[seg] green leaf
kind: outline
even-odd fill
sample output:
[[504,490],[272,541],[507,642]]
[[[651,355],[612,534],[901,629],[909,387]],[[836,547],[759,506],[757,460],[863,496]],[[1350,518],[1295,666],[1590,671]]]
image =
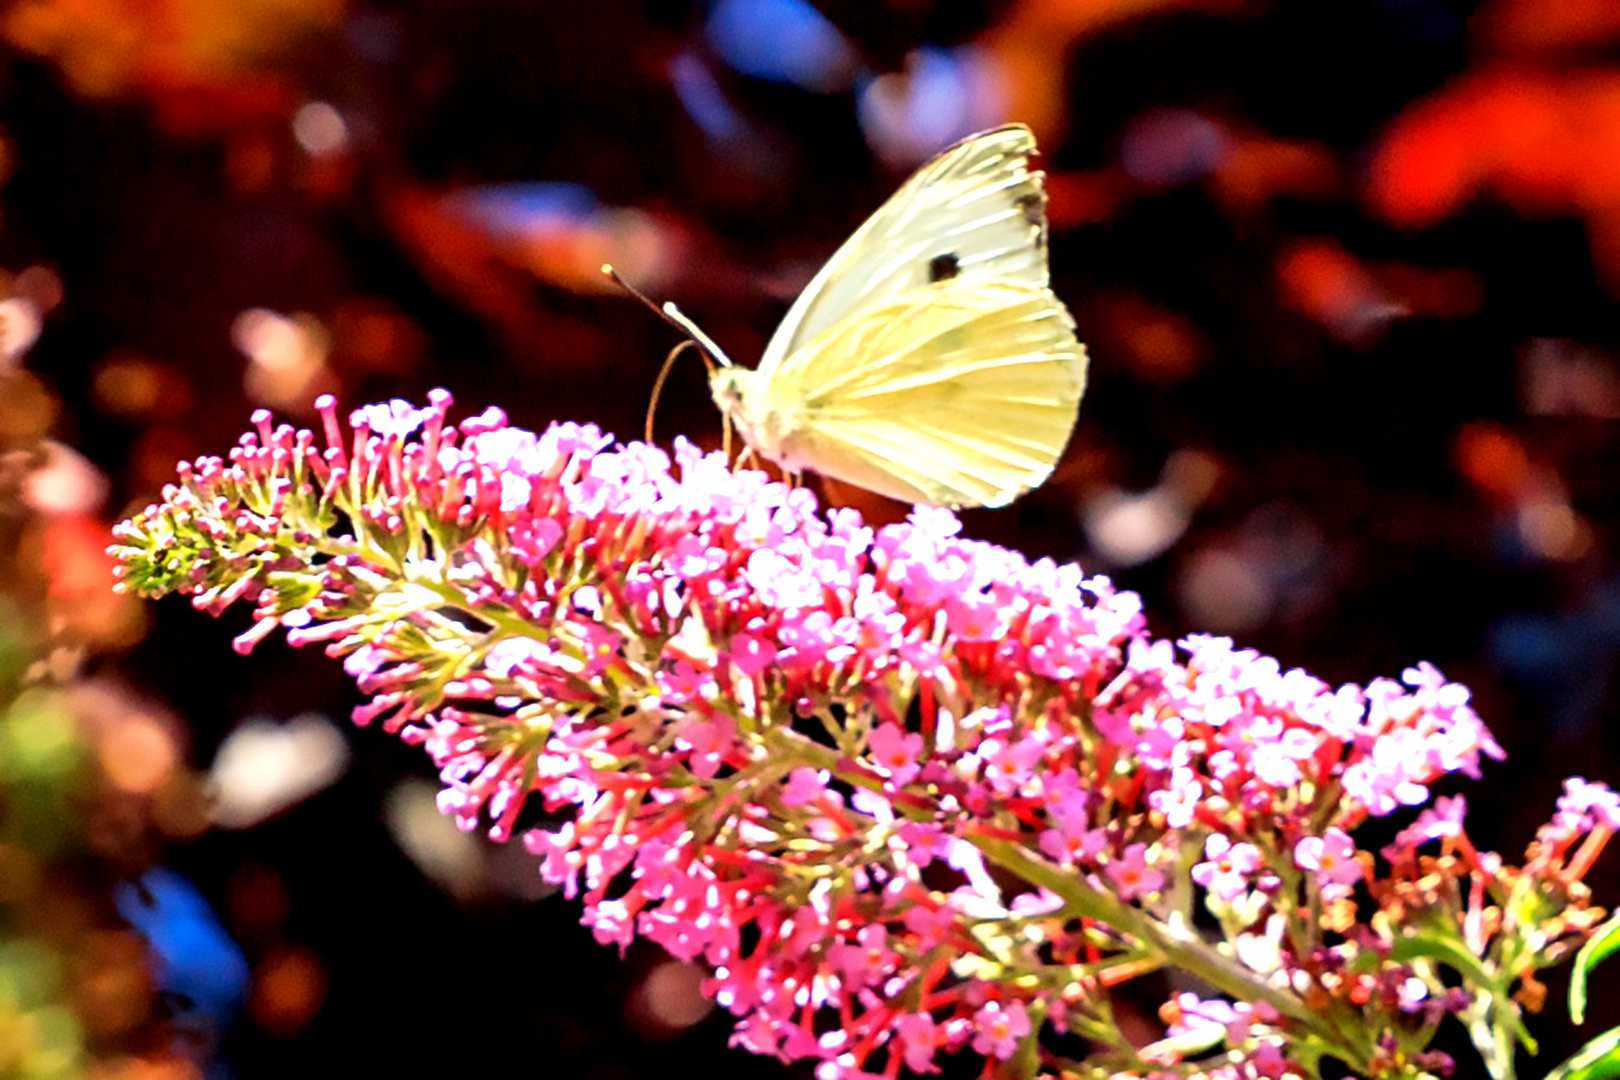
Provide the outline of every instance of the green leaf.
[[1597,1036],[1548,1075],[1545,1080],[1606,1080],[1620,1075],[1620,1026]]
[[1537,1043],[1524,1027],[1516,1009],[1509,1000],[1505,988],[1483,965],[1479,959],[1452,936],[1430,930],[1422,930],[1396,939],[1391,947],[1390,958],[1398,963],[1417,958],[1428,958],[1448,965],[1469,981],[1487,992],[1498,1005],[1494,1011],[1500,1022],[1505,1023],[1520,1043],[1531,1055],[1537,1052]]
[[1620,949],[1620,911],[1617,911],[1583,946],[1576,957],[1568,997],[1569,1010],[1572,1021],[1576,1024],[1584,1023],[1584,1010],[1587,998],[1587,976],[1591,969]]
[[1389,958],[1399,964],[1418,958],[1432,959],[1448,965],[1467,979],[1494,992],[1501,992],[1498,982],[1484,967],[1478,958],[1454,938],[1428,930],[1422,930],[1397,938],[1391,945]]

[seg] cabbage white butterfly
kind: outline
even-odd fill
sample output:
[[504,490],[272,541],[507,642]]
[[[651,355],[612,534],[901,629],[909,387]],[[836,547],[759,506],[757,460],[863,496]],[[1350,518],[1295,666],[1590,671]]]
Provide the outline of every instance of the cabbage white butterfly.
[[1048,287],[1044,175],[1027,167],[1035,142],[1028,127],[1011,125],[972,135],[929,160],[841,246],[794,302],[754,370],[734,366],[715,345],[669,304],[664,307],[722,366],[711,373],[711,394],[754,450],[794,474],[806,468],[901,501],[954,507],[1004,505],[1046,480],[1070,437],[1085,381],[1087,357],[1068,311]]

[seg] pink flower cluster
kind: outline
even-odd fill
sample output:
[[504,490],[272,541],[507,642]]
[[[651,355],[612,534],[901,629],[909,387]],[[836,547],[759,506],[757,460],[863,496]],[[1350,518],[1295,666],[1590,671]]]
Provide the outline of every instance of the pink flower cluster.
[[[1400,1001],[1352,991],[1418,977],[1371,936],[1332,946],[1373,955],[1356,980],[1323,963],[1331,928],[1301,915],[1349,896],[1375,869],[1350,834],[1366,818],[1425,803],[1432,781],[1502,754],[1458,687],[1424,664],[1393,681],[1335,688],[1219,638],[1152,642],[1135,597],[1077,569],[963,538],[950,512],[919,507],[905,523],[873,531],[848,509],[821,514],[812,495],[678,442],[673,455],[570,424],[536,434],[507,426],[496,410],[451,427],[446,393],[421,410],[397,403],[357,411],[345,442],[331,400],[322,401],[327,447],[262,415],[227,462],[204,458],[118,534],[125,586],[150,594],[178,588],[210,610],[256,596],[257,622],[242,648],[283,626],[294,643],[323,642],[372,697],[357,713],[423,745],[442,769],[444,811],[504,839],[531,798],[567,821],[523,837],[547,880],[584,899],[586,921],[600,941],[625,945],[638,934],[713,970],[708,992],[739,1018],[735,1041],[757,1052],[820,1061],[822,1079],[936,1071],[935,1053],[965,1048],[1008,1062],[1047,1025],[1092,1040],[1094,1066],[1141,1074],[1166,1061],[1139,1054],[1110,1021],[1108,987],[1156,967],[1181,966],[1230,995],[1223,1077],[1274,1075],[1287,1036],[1308,1031],[1354,1065],[1360,1051],[1320,1021],[1311,994],[1334,993],[1380,1026],[1406,1024]],[[1253,939],[1227,954],[1176,931],[1171,884],[1186,841],[1203,853],[1190,872],[1230,934]],[[1596,787],[1573,794],[1570,814],[1613,813]],[[1283,939],[1258,931],[1269,912],[1303,922]]]

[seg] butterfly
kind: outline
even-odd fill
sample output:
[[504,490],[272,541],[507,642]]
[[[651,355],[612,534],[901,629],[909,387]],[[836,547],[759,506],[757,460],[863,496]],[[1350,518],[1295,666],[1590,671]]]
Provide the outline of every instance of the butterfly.
[[754,370],[738,367],[670,305],[664,306],[721,365],[711,373],[712,396],[754,450],[792,474],[807,469],[902,501],[952,507],[1001,507],[1046,480],[1074,429],[1088,362],[1067,308],[1049,289],[1044,175],[1028,166],[1036,144],[1028,127],[1011,125],[975,134],[939,153],[924,165],[840,247],[794,302]]

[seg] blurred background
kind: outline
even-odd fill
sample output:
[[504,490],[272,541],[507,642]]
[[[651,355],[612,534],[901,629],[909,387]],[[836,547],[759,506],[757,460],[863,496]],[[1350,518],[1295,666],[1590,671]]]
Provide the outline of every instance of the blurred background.
[[[526,427],[571,418],[639,438],[652,380],[675,335],[596,273],[606,260],[655,297],[675,300],[735,357],[751,360],[818,264],[934,149],[1009,119],[1035,128],[1049,177],[1053,288],[1071,307],[1094,360],[1077,432],[1052,481],[1005,511],[964,514],[970,534],[1083,565],[1143,594],[1157,635],[1220,632],[1334,681],[1365,681],[1427,658],[1474,688],[1480,711],[1512,756],[1468,791],[1475,841],[1516,860],[1568,774],[1620,780],[1615,677],[1620,631],[1620,5],[1608,0],[400,0],[15,0],[0,9],[0,1048],[0,1077],[260,1078],[319,1068],[399,1077],[512,1071],[612,1080],[682,1068],[735,1077],[780,1077],[783,1068],[724,1047],[729,1025],[696,996],[697,972],[635,948],[624,960],[593,943],[569,901],[545,897],[528,854],[460,834],[433,809],[433,773],[420,753],[345,720],[356,698],[338,664],[272,641],[244,659],[229,648],[247,615],[211,621],[180,600],[135,605],[108,591],[107,525],[152,499],[179,459],[226,452],[258,405],[303,422],[322,391],[352,405],[449,386],[462,416],[496,403]],[[658,418],[658,438],[719,442],[700,364],[677,367]],[[1542,1021],[1538,1076],[1580,1041],[1565,1026]],[[905,509],[830,483],[823,496],[888,521]],[[1620,857],[1592,880],[1603,903],[1620,890]]]

